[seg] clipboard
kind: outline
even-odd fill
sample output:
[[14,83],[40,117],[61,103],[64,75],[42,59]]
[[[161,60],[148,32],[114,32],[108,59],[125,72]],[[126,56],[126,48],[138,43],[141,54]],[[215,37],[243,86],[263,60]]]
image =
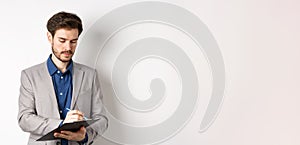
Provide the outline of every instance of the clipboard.
[[99,119],[94,120],[90,119],[88,120],[78,121],[67,123],[65,123],[59,127],[55,129],[38,139],[35,141],[43,141],[52,140],[61,139],[59,138],[54,137],[54,133],[57,132],[59,132],[63,130],[70,131],[74,132],[79,130],[82,126],[87,127],[95,122],[99,120]]

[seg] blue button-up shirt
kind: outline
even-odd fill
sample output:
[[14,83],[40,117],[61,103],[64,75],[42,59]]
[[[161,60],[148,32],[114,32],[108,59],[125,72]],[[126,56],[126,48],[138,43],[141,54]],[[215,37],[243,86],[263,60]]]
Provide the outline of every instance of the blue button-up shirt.
[[[55,91],[56,96],[59,108],[60,118],[64,120],[66,117],[67,113],[69,110],[67,109],[70,109],[72,97],[72,76],[73,64],[72,59],[69,63],[65,72],[63,73],[59,70],[57,68],[51,59],[51,55],[50,55],[47,61],[47,65],[50,76],[51,74],[53,84]],[[67,145],[68,143],[68,141],[64,139],[62,139],[62,145]]]
[[65,119],[65,118],[69,108],[70,109],[72,97],[72,74],[73,64],[72,59],[70,62],[65,72],[63,73],[59,70],[57,68],[51,59],[51,55],[50,55],[47,61],[47,65],[50,76],[51,74],[53,84],[55,91],[58,104],[60,113],[60,117],[61,119]]

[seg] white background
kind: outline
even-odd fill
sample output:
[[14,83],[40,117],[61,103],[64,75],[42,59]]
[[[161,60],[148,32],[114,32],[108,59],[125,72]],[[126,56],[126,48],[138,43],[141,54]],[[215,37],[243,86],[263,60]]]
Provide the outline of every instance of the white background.
[[[199,133],[200,120],[195,115],[184,129],[175,136],[162,144],[171,145],[198,145],[202,144],[209,145],[299,145],[300,123],[300,74],[300,2],[295,0],[200,0],[160,0],[178,5],[190,11],[199,17],[208,27],[216,39],[223,54],[227,76],[227,88],[222,108],[213,125],[205,133]],[[79,2],[70,0],[64,1],[55,0],[47,2],[29,0],[25,1],[8,1],[0,3],[0,32],[0,59],[1,73],[0,77],[1,99],[1,144],[12,144],[19,145],[27,143],[28,134],[23,132],[17,125],[18,100],[21,70],[46,60],[51,51],[46,38],[46,23],[50,16],[57,12],[62,10],[76,13],[83,19],[85,31],[99,18],[113,9],[137,1],[129,0],[105,0]]]

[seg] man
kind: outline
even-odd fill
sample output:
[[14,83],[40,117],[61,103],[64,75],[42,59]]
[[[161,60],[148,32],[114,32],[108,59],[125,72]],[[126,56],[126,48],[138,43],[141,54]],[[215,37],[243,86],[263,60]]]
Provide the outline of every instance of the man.
[[[28,144],[33,145],[55,145],[60,144],[65,145],[92,144],[96,136],[103,133],[106,129],[108,120],[104,115],[104,108],[102,102],[102,96],[96,71],[89,67],[72,61],[72,57],[76,49],[78,38],[83,29],[81,19],[75,14],[64,12],[59,12],[51,17],[48,21],[47,26],[48,31],[47,36],[52,48],[52,52],[47,61],[26,69],[21,72],[21,83],[19,101],[19,105],[18,122],[23,131],[30,133]],[[64,123],[83,120],[85,117],[95,119],[101,119],[92,125],[86,128],[82,126],[77,132],[66,131],[56,132],[54,136],[61,139],[50,141],[36,141],[36,140]]]

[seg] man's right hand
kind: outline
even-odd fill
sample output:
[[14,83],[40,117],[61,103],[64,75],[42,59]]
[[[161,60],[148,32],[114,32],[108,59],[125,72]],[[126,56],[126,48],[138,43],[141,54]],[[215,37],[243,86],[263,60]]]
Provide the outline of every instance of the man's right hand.
[[81,112],[77,110],[72,110],[68,112],[64,121],[62,122],[65,123],[70,123],[71,122],[84,120],[84,114]]

